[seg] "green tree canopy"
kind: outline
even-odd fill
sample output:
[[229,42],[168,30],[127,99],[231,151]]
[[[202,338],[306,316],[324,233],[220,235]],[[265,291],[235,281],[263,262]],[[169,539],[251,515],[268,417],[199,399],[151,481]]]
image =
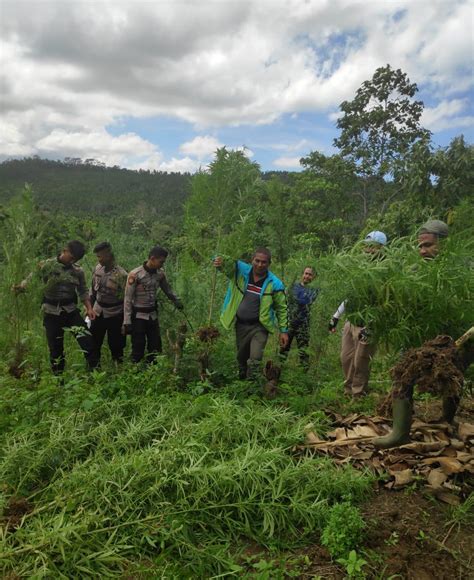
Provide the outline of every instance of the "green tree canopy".
[[416,141],[427,137],[431,134],[419,124],[424,105],[422,101],[412,100],[418,89],[416,83],[411,83],[406,74],[400,69],[395,70],[388,64],[376,70],[371,80],[363,82],[352,101],[344,101],[340,106],[342,115],[337,122],[337,126],[341,131],[340,136],[333,141],[343,157],[355,163],[361,175],[382,177],[393,172],[393,163],[400,157],[405,155]]

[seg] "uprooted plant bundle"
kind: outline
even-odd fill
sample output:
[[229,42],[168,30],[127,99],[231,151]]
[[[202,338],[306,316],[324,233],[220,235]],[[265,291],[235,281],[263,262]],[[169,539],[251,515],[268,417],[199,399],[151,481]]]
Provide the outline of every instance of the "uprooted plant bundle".
[[455,341],[449,336],[441,335],[432,340],[425,342],[422,347],[411,349],[405,353],[391,370],[391,374],[393,381],[392,395],[399,398],[409,396],[415,384],[419,393],[428,393],[440,396],[459,396],[464,380],[465,363],[462,354],[456,346]]
[[438,256],[432,260],[423,260],[418,254],[415,239],[401,239],[390,242],[381,255],[375,258],[363,252],[360,246],[334,255],[327,275],[333,282],[332,293],[334,310],[342,300],[346,300],[346,315],[353,324],[367,327],[370,339],[388,346],[396,352],[415,347],[441,334],[457,337],[474,324],[474,277],[472,269],[472,256],[474,252],[474,240],[454,234],[445,240]]
[[272,360],[268,360],[265,365],[264,370],[264,375],[267,380],[266,381],[263,387],[263,393],[265,397],[269,399],[273,399],[277,396],[278,392],[278,383],[280,378],[281,372],[281,368],[279,365],[275,365]]
[[390,371],[393,387],[382,402],[378,405],[377,411],[381,414],[390,414],[393,398],[412,398],[415,387],[419,394],[427,393],[445,398],[460,396],[464,382],[464,373],[474,359],[473,327],[455,342],[450,336],[441,335],[424,343],[421,347],[410,349],[400,357],[399,361]]
[[187,323],[183,321],[178,326],[177,330],[174,332],[167,330],[167,334],[168,342],[170,346],[171,350],[174,354],[174,360],[173,373],[176,374],[178,373],[179,365],[183,354],[183,350],[186,342],[187,327]]
[[214,326],[207,326],[199,328],[197,332],[197,336],[200,341],[204,343],[211,343],[215,341],[220,335],[218,328]]
[[196,334],[202,345],[202,349],[198,352],[198,359],[200,367],[200,374],[201,380],[205,380],[209,373],[211,348],[220,335],[219,330],[215,327],[210,325],[199,328]]

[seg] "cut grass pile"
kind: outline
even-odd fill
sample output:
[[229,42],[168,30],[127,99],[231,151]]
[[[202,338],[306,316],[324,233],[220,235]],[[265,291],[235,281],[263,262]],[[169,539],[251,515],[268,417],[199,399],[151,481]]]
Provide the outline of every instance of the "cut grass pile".
[[[8,436],[0,467],[4,511],[0,550],[3,574],[14,573],[22,577],[63,577],[92,576],[115,577],[145,569],[157,576],[201,577],[238,572],[241,550],[251,541],[267,548],[291,548],[315,541],[327,522],[331,506],[340,501],[358,501],[368,494],[370,478],[349,468],[335,468],[329,460],[309,458],[295,459],[290,452],[292,446],[301,440],[306,422],[319,416],[299,418],[287,410],[253,401],[239,402],[222,395],[205,395],[194,398],[184,394],[166,395],[103,403],[88,412],[78,411],[66,417],[48,416],[37,425]],[[8,506],[22,499],[28,502],[29,512],[14,522],[8,519]]]

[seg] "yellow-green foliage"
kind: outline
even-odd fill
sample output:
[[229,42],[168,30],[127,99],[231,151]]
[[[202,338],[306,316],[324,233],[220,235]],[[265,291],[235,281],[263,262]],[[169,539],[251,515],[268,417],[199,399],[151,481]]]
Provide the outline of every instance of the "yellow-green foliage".
[[349,320],[358,325],[366,325],[372,337],[398,350],[419,345],[424,341],[432,338],[439,334],[447,334],[456,338],[474,323],[474,264],[472,260],[474,249],[474,239],[464,231],[442,241],[439,255],[433,260],[423,260],[418,254],[415,238],[406,238],[394,241],[383,252],[383,259],[373,257],[363,252],[361,245],[335,256],[331,272],[339,298],[347,300],[346,313]]

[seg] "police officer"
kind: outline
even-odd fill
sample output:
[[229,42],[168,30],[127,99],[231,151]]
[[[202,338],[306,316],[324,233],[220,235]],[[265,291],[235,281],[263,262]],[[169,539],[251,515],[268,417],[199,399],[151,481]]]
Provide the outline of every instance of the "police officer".
[[168,251],[157,245],[150,250],[148,258],[143,264],[129,273],[125,290],[123,334],[131,333],[132,341],[132,362],[139,363],[145,357],[145,347],[147,347],[147,361],[152,362],[156,354],[162,352],[162,346],[157,309],[156,294],[159,287],[180,311],[184,308],[181,301],[173,292],[162,269],[168,255]]
[[96,314],[92,307],[86,285],[84,271],[75,262],[79,261],[85,254],[85,247],[80,241],[74,240],[67,243],[62,251],[57,257],[43,261],[38,266],[38,271],[32,273],[18,285],[13,288],[17,292],[24,291],[32,280],[35,275],[39,275],[44,284],[42,307],[44,317],[43,322],[45,329],[50,355],[51,366],[53,373],[58,374],[62,373],[65,367],[64,346],[64,330],[71,328],[76,339],[84,354],[89,370],[95,366],[93,340],[77,307],[78,296],[84,305],[88,316],[91,320],[95,319]]
[[91,300],[96,316],[91,323],[91,332],[94,340],[95,356],[96,365],[100,364],[101,349],[106,333],[112,359],[118,363],[123,361],[123,353],[126,342],[126,336],[122,333],[124,294],[128,273],[116,263],[110,242],[100,242],[94,249],[98,262],[93,272],[91,288]]

